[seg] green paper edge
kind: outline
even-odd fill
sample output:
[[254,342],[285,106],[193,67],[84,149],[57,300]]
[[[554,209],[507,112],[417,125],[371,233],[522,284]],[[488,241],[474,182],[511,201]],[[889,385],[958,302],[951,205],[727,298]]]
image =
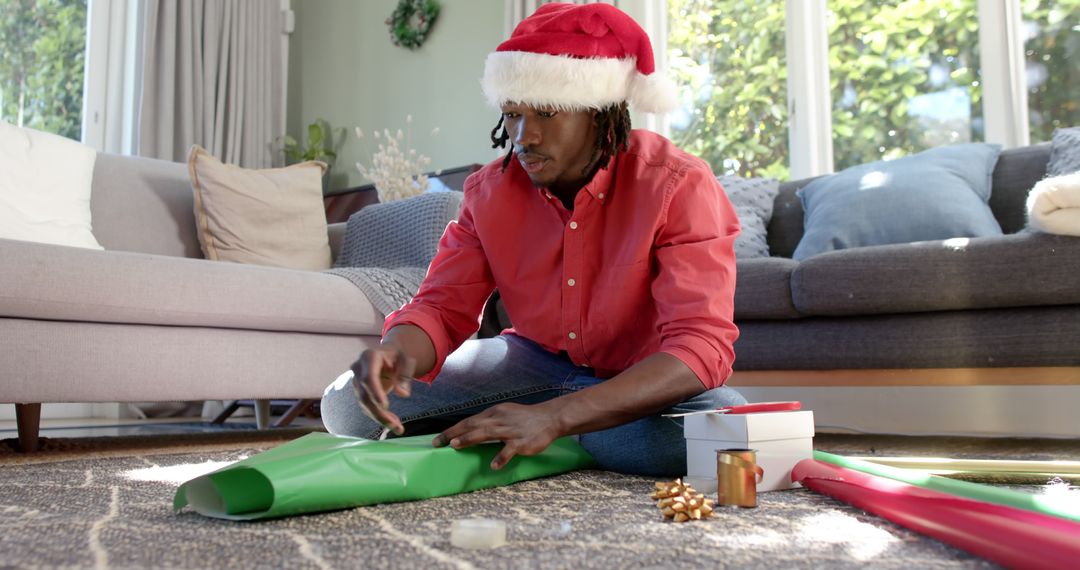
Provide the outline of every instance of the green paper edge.
[[924,488],[947,493],[971,499],[1012,507],[1080,522],[1080,509],[1066,505],[1055,504],[1051,497],[1035,495],[937,476],[919,470],[897,468],[849,458],[815,450],[813,454],[815,459],[870,474],[884,477],[918,486]]

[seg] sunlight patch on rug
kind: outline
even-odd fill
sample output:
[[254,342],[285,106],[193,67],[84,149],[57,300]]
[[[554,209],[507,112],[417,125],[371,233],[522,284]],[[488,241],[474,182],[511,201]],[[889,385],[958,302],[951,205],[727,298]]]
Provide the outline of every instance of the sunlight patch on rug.
[[869,561],[879,556],[887,550],[891,544],[899,540],[888,532],[871,524],[865,523],[847,514],[836,512],[830,512],[813,515],[802,520],[799,537],[816,542],[844,544],[850,556],[858,561]]
[[149,481],[180,484],[192,479],[212,472],[246,458],[243,456],[234,461],[208,461],[201,463],[182,464],[170,466],[156,466],[129,470],[123,473],[124,478],[135,481]]

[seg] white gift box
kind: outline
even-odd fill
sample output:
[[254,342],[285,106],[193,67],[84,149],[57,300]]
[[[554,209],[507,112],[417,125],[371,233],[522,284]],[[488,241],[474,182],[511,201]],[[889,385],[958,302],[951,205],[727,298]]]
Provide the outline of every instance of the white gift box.
[[799,460],[812,458],[814,423],[812,410],[740,414],[698,414],[684,417],[684,434],[687,446],[687,474],[684,480],[702,493],[716,493],[716,449],[756,449],[756,462],[764,471],[762,481],[756,486],[759,492],[799,487],[789,479],[793,468]]

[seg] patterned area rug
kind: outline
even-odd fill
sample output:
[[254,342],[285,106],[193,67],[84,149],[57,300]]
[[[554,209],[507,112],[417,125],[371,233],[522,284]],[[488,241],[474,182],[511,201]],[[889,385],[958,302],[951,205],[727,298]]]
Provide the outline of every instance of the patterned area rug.
[[[254,523],[237,523],[209,519],[188,511],[173,514],[170,498],[180,482],[275,445],[272,441],[220,450],[186,452],[179,448],[133,450],[102,457],[88,451],[79,459],[26,464],[0,464],[0,545],[4,566],[27,567],[203,568],[296,567],[454,568],[791,567],[976,568],[992,566],[972,556],[807,490],[764,493],[757,509],[719,509],[717,518],[699,523],[676,524],[664,521],[649,498],[653,480],[598,471],[582,471],[490,490],[418,502],[376,506]],[[822,434],[816,440],[817,448],[849,455],[935,454],[946,450],[956,457],[1019,457],[1035,448],[1037,458],[1080,459],[1080,443],[1007,440],[996,446],[985,440],[905,438],[890,440]],[[472,517],[498,518],[508,525],[508,544],[491,551],[454,549],[448,541],[451,521]]]

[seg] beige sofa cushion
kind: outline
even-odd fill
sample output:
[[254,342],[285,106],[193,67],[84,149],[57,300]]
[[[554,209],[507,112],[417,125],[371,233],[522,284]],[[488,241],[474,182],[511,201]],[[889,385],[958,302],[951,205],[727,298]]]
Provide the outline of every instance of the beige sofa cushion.
[[195,228],[194,200],[187,164],[149,158],[99,153],[94,168],[91,205],[94,235],[105,249],[203,259]]
[[0,267],[19,269],[0,272],[0,317],[152,325],[202,327],[336,334],[380,335],[383,316],[375,311],[361,291],[346,279],[326,273],[248,265],[215,263],[203,260],[118,251],[105,252],[0,239]]
[[224,164],[200,146],[193,145],[188,160],[191,183],[194,192],[197,233],[205,257],[211,260],[314,270],[330,268],[331,260],[321,182],[326,165],[315,160],[283,168],[255,170]]
[[0,362],[4,363],[2,402],[52,402],[183,401],[197,399],[238,399],[319,398],[325,388],[366,348],[378,345],[379,336],[296,333],[192,327],[157,327],[122,324],[99,324],[0,317]]

